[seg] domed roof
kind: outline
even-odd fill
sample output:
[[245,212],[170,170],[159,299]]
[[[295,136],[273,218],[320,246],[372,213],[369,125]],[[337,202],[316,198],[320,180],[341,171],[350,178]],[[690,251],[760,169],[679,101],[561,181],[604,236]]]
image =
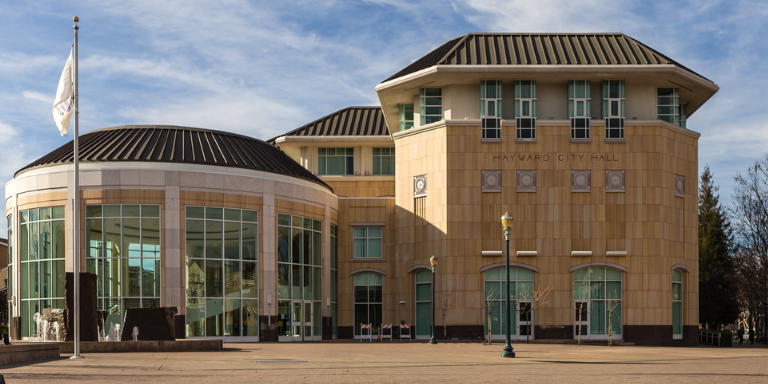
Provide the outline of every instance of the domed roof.
[[[80,162],[157,162],[207,165],[248,169],[296,177],[322,185],[332,191],[332,188],[277,148],[258,139],[236,134],[206,129],[175,126],[149,125],[132,125],[99,129],[81,135],[79,141]],[[73,140],[35,161],[18,171],[15,176],[32,169],[49,166],[74,163],[74,149]]]

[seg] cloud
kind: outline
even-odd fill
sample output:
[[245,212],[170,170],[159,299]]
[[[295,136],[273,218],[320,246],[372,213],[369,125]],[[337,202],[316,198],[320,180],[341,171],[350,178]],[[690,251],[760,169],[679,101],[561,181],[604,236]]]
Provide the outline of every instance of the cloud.
[[49,104],[53,105],[53,96],[49,95],[45,95],[39,92],[27,91],[22,92],[23,97],[24,97],[28,99],[40,101]]

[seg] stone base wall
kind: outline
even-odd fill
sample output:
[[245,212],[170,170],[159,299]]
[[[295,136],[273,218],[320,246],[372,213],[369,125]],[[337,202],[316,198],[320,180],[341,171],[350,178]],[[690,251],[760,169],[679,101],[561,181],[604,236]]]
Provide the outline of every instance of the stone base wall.
[[624,325],[623,336],[625,341],[635,343],[635,345],[655,346],[683,346],[690,347],[698,345],[698,326],[692,325],[686,325],[683,329],[683,339],[673,339],[673,330],[672,325]]
[[260,327],[259,328],[259,341],[278,341],[278,333],[276,323],[278,321],[277,316],[266,316],[260,315],[259,318]]
[[15,363],[32,360],[49,359],[55,359],[60,357],[60,351],[58,343],[19,343],[14,345],[0,347],[0,364]]
[[542,326],[535,325],[534,328],[534,334],[537,339],[574,339],[573,325]]

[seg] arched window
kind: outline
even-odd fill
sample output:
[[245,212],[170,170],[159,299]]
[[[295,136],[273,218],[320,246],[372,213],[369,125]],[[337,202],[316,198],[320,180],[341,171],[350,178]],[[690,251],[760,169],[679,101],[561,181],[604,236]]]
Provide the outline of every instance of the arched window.
[[383,298],[383,291],[382,286],[383,280],[382,275],[373,273],[359,273],[354,276],[354,320],[355,336],[359,336],[361,332],[360,324],[372,324],[374,328],[378,328],[382,324]]
[[672,271],[672,314],[673,336],[674,339],[682,339],[683,333],[683,276],[682,271],[676,269]]
[[[530,330],[532,337],[534,315],[532,311],[528,311],[534,288],[533,282],[534,272],[527,269],[510,267],[510,299],[514,310],[511,314],[510,324],[511,328],[511,336],[525,337]],[[497,339],[502,339],[506,331],[505,317],[506,313],[506,268],[498,268],[485,271],[484,308],[483,320],[486,338],[488,333],[489,313],[490,311],[490,323],[492,338]]]
[[577,270],[573,272],[573,294],[575,314],[574,319],[574,338],[579,338],[579,329],[581,329],[581,338],[603,339],[608,337],[608,329],[611,328],[613,337],[620,338],[622,333],[622,272],[610,268],[592,267]]
[[430,336],[430,328],[432,323],[431,302],[432,298],[431,281],[431,270],[421,270],[415,273],[415,286],[416,324],[416,336]]

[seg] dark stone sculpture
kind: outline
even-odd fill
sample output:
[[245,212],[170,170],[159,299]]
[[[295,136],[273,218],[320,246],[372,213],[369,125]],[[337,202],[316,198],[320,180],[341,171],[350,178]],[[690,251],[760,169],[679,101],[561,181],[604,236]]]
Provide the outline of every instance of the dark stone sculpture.
[[[94,273],[81,272],[79,281],[80,285],[80,341],[98,341],[98,330],[100,326],[97,305],[96,291],[97,277]],[[74,307],[74,274],[67,271],[65,279],[65,304],[66,308],[65,315],[65,322],[67,326],[66,337],[66,341],[74,341],[74,325],[73,321]]]
[[171,341],[175,340],[175,315],[177,311],[175,307],[160,307],[158,308],[131,308],[127,310],[123,326],[121,330],[121,341],[132,341],[132,334],[134,326],[139,328],[138,341]]

